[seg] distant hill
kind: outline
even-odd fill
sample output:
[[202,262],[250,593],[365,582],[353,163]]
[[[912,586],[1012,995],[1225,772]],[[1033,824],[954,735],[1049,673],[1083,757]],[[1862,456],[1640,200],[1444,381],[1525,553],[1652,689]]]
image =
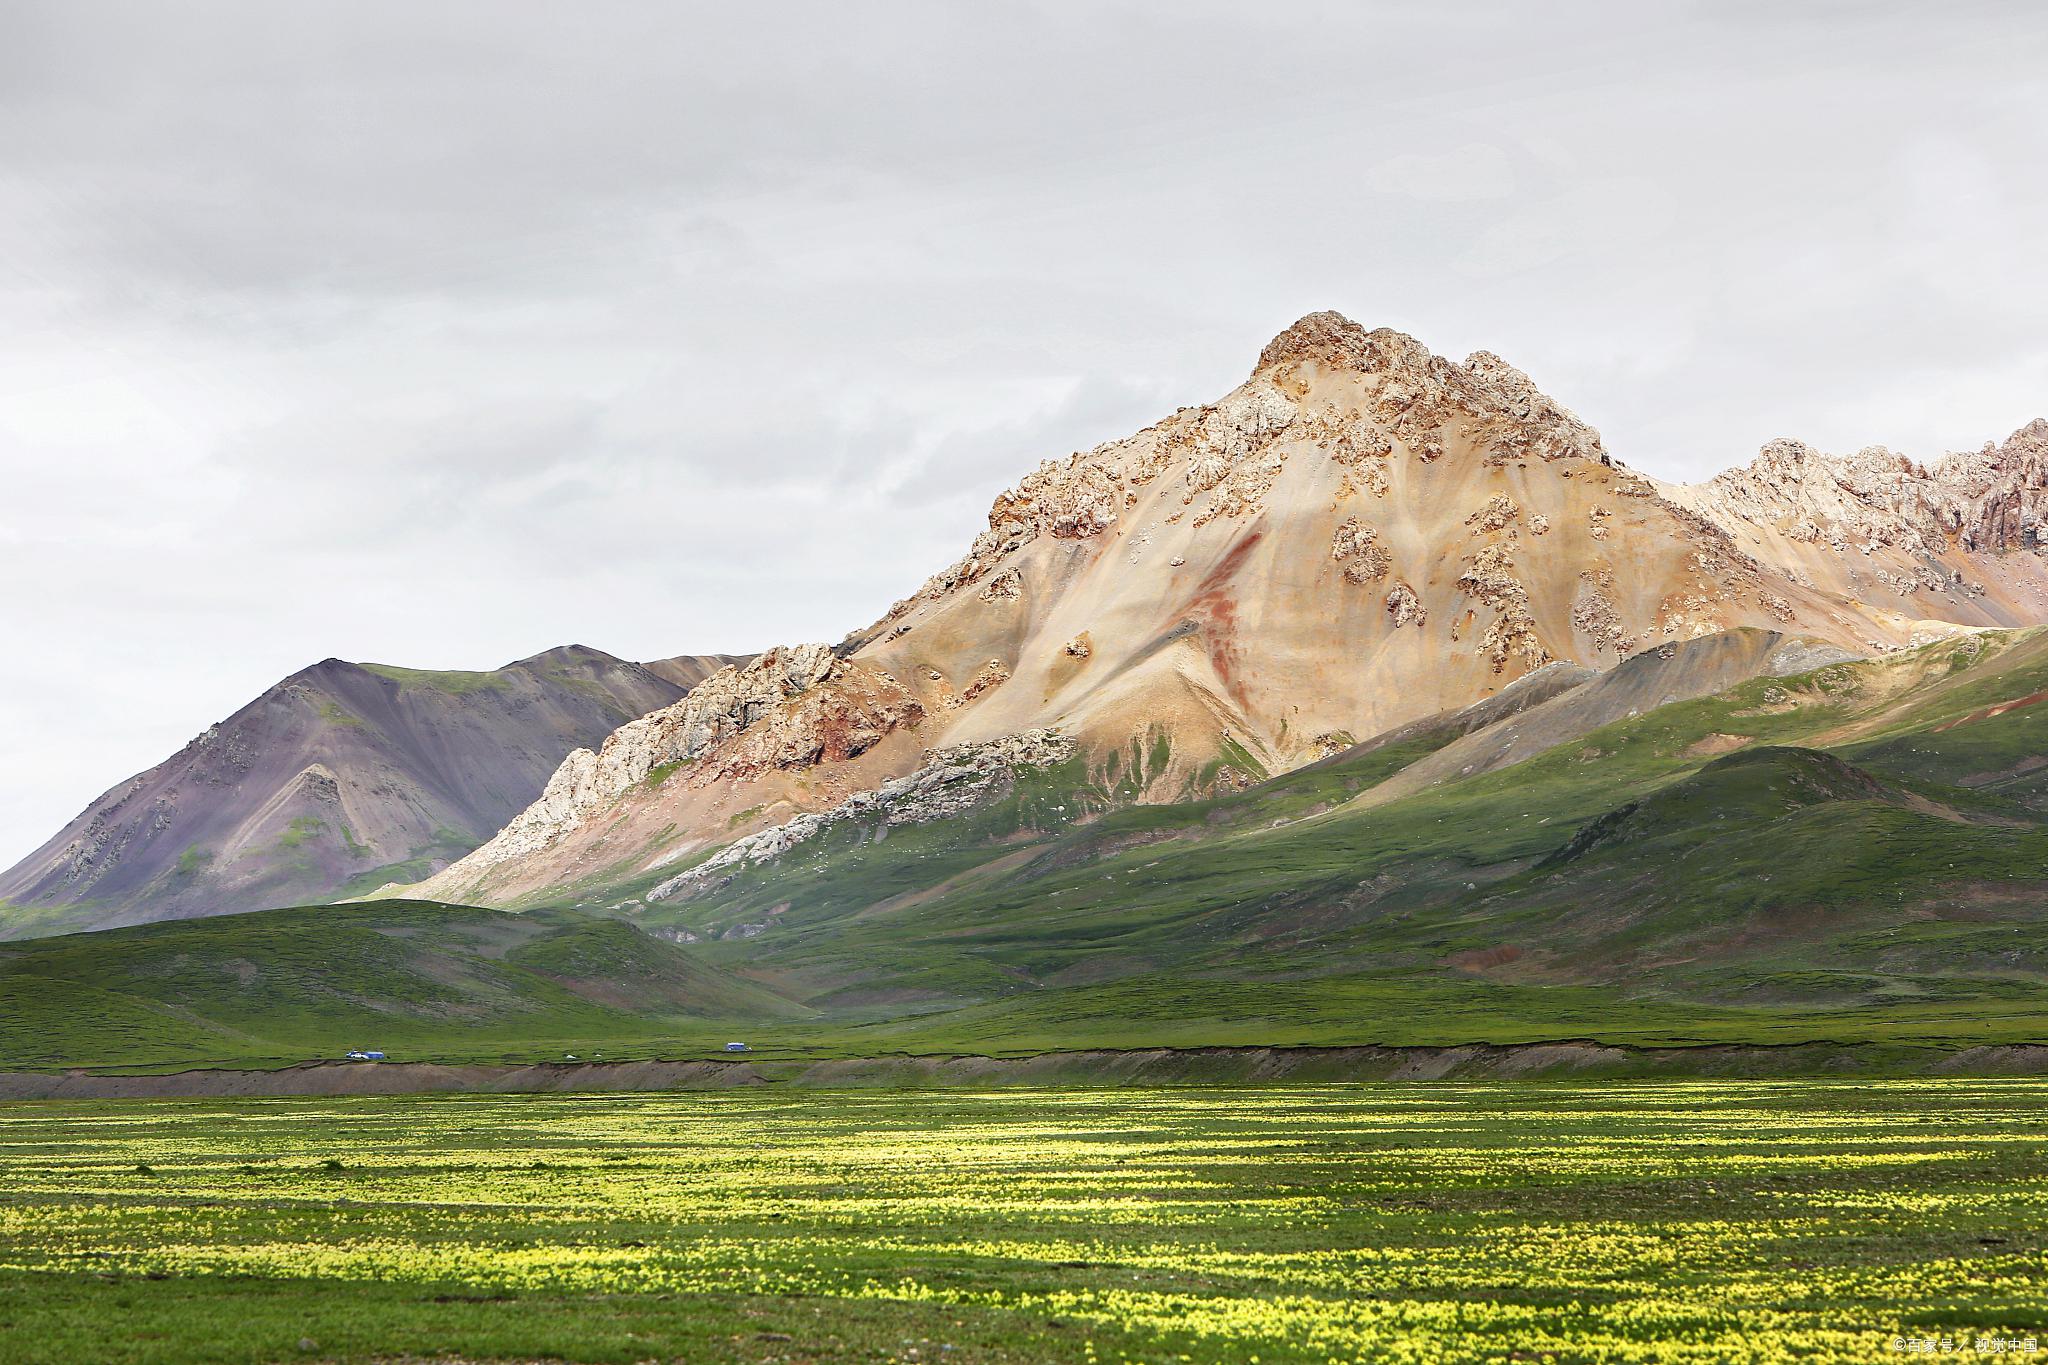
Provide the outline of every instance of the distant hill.
[[487,672],[438,672],[328,659],[286,678],[160,764],[114,787],[0,880],[0,936],[245,910],[323,899],[424,877],[487,838],[534,797],[565,753],[677,698],[724,658],[694,655],[642,667],[583,646],[567,646]]
[[474,1056],[498,1046],[530,1060],[541,1041],[575,1047],[584,1039],[659,1038],[715,1020],[785,1018],[806,1013],[767,991],[701,965],[676,946],[623,923],[560,912],[521,915],[417,902],[389,901],[370,905],[321,906],[149,925],[0,945],[0,1067],[103,1060],[146,1062],[197,1057],[296,1060],[373,1047],[395,1056],[457,1046]]

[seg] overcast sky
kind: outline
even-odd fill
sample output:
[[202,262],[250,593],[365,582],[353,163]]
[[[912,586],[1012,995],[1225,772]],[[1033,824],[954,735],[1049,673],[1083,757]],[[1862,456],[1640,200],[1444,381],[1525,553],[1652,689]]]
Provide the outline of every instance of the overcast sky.
[[1189,5],[509,3],[0,3],[0,865],[25,853],[107,786],[159,760],[279,678],[321,657],[486,668],[571,640],[637,658],[841,637],[960,553],[998,490],[1039,460],[1117,436],[1237,384],[1270,334],[1317,307],[1409,331],[1443,354],[1495,349],[1599,428],[1620,458],[1663,477],[1703,477],[1783,433],[1835,449],[1882,443],[1916,456],[1983,443],[2048,410],[2048,15],[2035,3]]

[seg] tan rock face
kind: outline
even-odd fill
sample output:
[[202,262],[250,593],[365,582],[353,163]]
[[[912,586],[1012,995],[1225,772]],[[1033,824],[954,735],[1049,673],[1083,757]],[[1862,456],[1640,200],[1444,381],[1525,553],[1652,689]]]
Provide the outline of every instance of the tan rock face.
[[[1664,488],[1664,495],[1723,529],[1740,549],[1775,566],[1800,587],[1921,626],[1938,620],[1981,626],[2019,625],[2040,619],[2048,599],[2042,528],[2048,496],[2048,421],[2035,420],[2001,443],[1921,464],[1877,446],[1846,455],[1824,453],[1796,440],[1773,440],[1749,464],[1696,486]],[[1790,607],[1798,618],[1796,595],[1770,604],[1775,611]]]
[[[1145,775],[1140,799],[1181,798],[1239,747],[1272,772],[1322,757],[1317,735],[1371,735],[1424,715],[1474,703],[1555,660],[1608,668],[1627,652],[1747,625],[1795,631],[1858,649],[1901,643],[1930,628],[2039,618],[2048,592],[2034,546],[2048,474],[2048,424],[2035,424],[2002,446],[1922,468],[1880,451],[1840,460],[1776,442],[1753,465],[1693,489],[1660,485],[1614,463],[1595,431],[1491,352],[1453,363],[1408,337],[1319,312],[1275,337],[1244,384],[1211,405],[1182,409],[1132,437],[1045,462],[997,498],[968,552],[836,650],[775,651],[756,673],[719,674],[630,739],[572,759],[466,888],[488,899],[582,876],[621,875],[817,811],[916,769],[928,749],[1051,729],[1086,756],[1164,741],[1172,760]],[[645,775],[677,761],[689,766],[651,785]]]

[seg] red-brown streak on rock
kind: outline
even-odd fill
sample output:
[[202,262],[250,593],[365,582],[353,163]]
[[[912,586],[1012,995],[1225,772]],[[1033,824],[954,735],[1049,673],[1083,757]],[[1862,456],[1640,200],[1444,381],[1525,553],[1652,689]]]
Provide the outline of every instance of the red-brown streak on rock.
[[1235,543],[1214,570],[1204,578],[1183,614],[1200,622],[1211,665],[1228,694],[1244,713],[1250,710],[1249,698],[1236,666],[1242,655],[1236,641],[1236,601],[1230,591],[1231,581],[1242,568],[1252,549],[1263,539],[1263,530],[1254,529]]
[[2009,712],[2034,706],[2048,699],[2048,691],[2041,691],[1973,712],[1955,720],[1934,727],[1932,733],[1939,733],[1964,725],[1998,717]]
[[751,780],[773,768],[790,769],[811,767],[820,762],[842,762],[861,755],[893,731],[923,724],[926,709],[900,685],[878,688],[872,680],[850,675],[825,683],[783,704],[772,722],[750,726],[705,755],[692,769],[691,785],[700,787],[724,780]]

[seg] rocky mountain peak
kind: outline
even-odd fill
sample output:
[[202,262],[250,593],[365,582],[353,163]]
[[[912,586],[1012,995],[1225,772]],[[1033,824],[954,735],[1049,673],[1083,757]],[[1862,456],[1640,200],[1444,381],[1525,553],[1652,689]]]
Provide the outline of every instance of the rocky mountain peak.
[[1386,329],[1370,330],[1335,310],[1322,310],[1305,315],[1272,339],[1261,351],[1253,374],[1265,374],[1309,360],[1329,368],[1371,372],[1384,366],[1391,355],[1408,350],[1428,354],[1413,338]]
[[1458,367],[1431,352],[1420,340],[1391,328],[1367,328],[1337,311],[1325,310],[1308,314],[1274,337],[1262,350],[1253,371],[1253,379],[1263,378],[1286,388],[1290,379],[1299,380],[1304,369],[1311,366],[1325,373],[1442,382]]
[[[848,638],[854,648],[889,630],[914,607],[979,583],[991,600],[1014,600],[1015,577],[997,571],[1001,561],[1042,537],[1077,542],[1132,532],[1148,539],[1158,528],[1128,527],[1131,516],[1162,487],[1175,490],[1181,510],[1167,509],[1164,524],[1234,522],[1261,512],[1291,453],[1309,451],[1346,470],[1344,489],[1386,495],[1390,459],[1432,465],[1451,451],[1473,451],[1490,468],[1574,458],[1612,465],[1597,431],[1542,392],[1524,372],[1491,352],[1476,352],[1461,365],[1437,356],[1415,338],[1385,328],[1369,330],[1340,313],[1327,310],[1306,315],[1267,344],[1250,379],[1214,403],[1182,409],[1131,437],[1046,461],[993,501],[985,530],[962,559],[932,578],[869,631]],[[1648,491],[1648,483],[1619,470],[1616,477]]]
[[[2026,441],[1959,460],[1940,478],[1881,448],[1838,459],[1783,441],[1711,488],[1663,488],[1612,461],[1596,431],[1493,351],[1447,360],[1411,337],[1326,311],[1306,315],[1265,346],[1250,377],[1215,401],[1181,408],[1127,437],[1047,459],[997,496],[968,553],[837,647],[778,651],[710,676],[685,700],[623,727],[600,750],[572,753],[536,803],[489,844],[429,884],[428,893],[472,902],[526,894],[612,868],[651,872],[733,839],[768,849],[912,773],[922,752],[1056,729],[1128,799],[1173,799],[1310,762],[1353,738],[1471,703],[1560,660],[1602,668],[1641,649],[1744,627],[1799,630],[1856,649],[1904,642],[1933,627],[2026,618],[2027,583],[1983,588],[1969,559],[1935,560],[1965,518],[1933,484],[2010,484],[2015,464],[2048,469]],[[1831,530],[1866,523],[1891,537],[1881,552]],[[2030,512],[2022,499],[1989,535],[2023,534]]]

